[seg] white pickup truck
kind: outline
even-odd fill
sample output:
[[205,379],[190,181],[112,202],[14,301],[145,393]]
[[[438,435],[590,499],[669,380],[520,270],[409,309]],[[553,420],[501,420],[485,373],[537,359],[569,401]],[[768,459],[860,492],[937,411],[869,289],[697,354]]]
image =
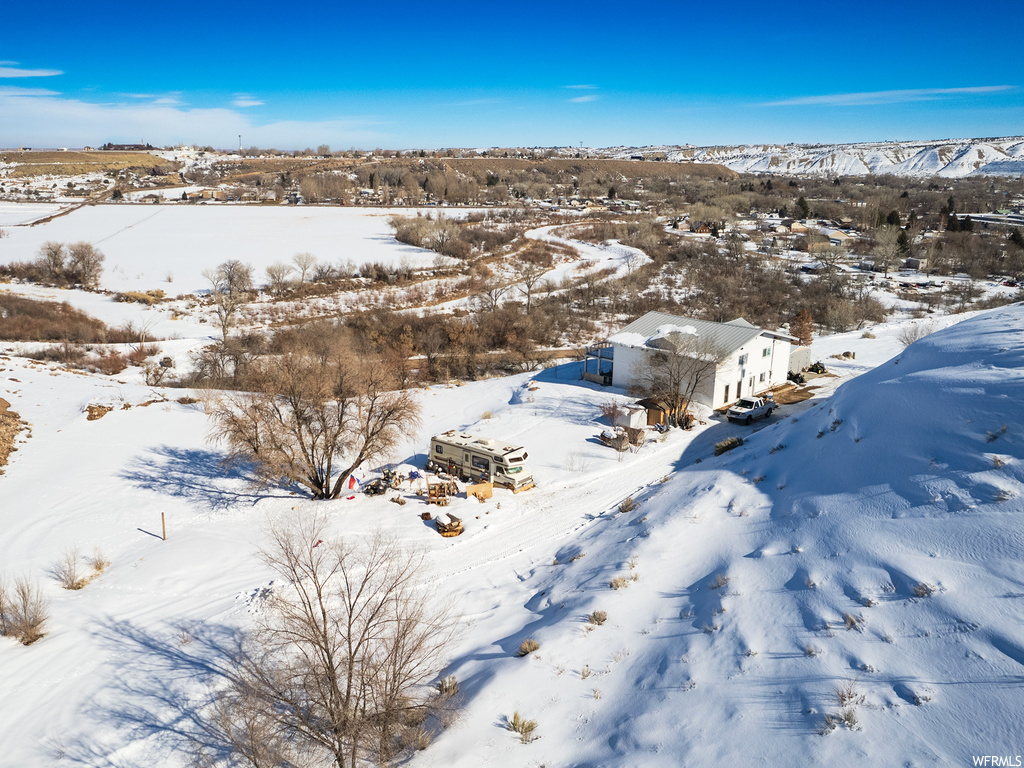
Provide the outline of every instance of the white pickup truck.
[[744,397],[728,410],[727,415],[729,421],[750,425],[755,418],[769,417],[777,405],[771,395],[763,397]]

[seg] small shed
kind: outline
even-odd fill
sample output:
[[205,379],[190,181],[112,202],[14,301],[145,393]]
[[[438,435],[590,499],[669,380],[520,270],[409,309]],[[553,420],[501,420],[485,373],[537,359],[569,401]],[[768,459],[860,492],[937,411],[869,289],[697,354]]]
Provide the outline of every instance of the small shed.
[[616,417],[614,426],[630,429],[642,429],[648,425],[648,412],[644,406],[639,404],[628,406],[619,412]]
[[789,373],[798,373],[808,368],[811,364],[811,351],[809,347],[805,346],[800,346],[793,349],[790,354],[789,367],[788,369]]
[[646,412],[646,426],[652,426],[660,424],[664,426],[667,422],[667,406],[661,402],[646,398],[637,402],[637,406],[644,408]]

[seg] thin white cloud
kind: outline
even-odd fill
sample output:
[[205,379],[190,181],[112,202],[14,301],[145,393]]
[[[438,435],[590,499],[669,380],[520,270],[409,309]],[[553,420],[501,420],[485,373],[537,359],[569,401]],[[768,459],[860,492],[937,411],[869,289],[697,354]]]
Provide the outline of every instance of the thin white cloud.
[[583,90],[595,90],[599,87],[597,85],[589,84],[579,84],[575,85],[569,85],[563,86],[568,89]]
[[178,106],[183,105],[184,102],[174,96],[164,96],[162,97],[156,98],[151,102],[153,105],[168,106]]
[[229,108],[183,108],[175,105],[133,101],[114,103],[99,103],[70,98],[49,90],[0,86],[0,146],[13,146],[28,142],[35,146],[97,146],[107,141],[136,140],[140,137],[155,145],[164,145],[200,143],[223,147],[237,146],[237,135],[242,133],[245,144],[266,147],[295,148],[326,143],[337,146],[384,146],[393,138],[383,129],[385,122],[376,117],[366,116],[310,121],[289,120],[258,124],[239,111]]
[[29,97],[56,96],[60,95],[60,92],[42,88],[26,88],[15,86],[0,86],[0,98],[7,97]]
[[[51,69],[24,69],[14,66],[0,66],[0,78],[48,77],[62,75],[64,71]],[[5,64],[13,64],[13,62],[5,62]]]
[[265,103],[249,94],[241,93],[236,93],[231,105],[241,108],[245,108],[263,105]]
[[762,106],[800,106],[811,105],[834,106],[855,106],[885,104],[919,101],[939,100],[950,96],[995,93],[1015,89],[1010,85],[990,86],[893,90],[799,97],[764,103]]
[[570,98],[569,101],[573,103],[578,103],[591,102],[597,100],[598,96],[593,94]]

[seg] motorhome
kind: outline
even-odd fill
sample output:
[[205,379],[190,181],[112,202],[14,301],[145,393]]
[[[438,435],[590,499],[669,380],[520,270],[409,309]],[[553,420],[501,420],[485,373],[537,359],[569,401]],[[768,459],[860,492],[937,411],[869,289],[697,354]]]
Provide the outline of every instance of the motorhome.
[[428,470],[447,472],[468,481],[490,481],[497,485],[507,487],[515,493],[531,488],[534,484],[532,473],[527,466],[528,453],[525,448],[502,440],[461,433],[453,430],[431,437],[430,454],[426,465]]

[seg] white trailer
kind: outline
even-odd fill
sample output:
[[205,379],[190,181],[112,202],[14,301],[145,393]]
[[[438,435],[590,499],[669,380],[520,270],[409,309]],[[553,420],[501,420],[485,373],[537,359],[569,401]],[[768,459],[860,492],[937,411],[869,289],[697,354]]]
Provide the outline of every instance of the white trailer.
[[496,485],[507,487],[515,493],[531,488],[534,484],[532,473],[526,464],[528,454],[524,447],[493,438],[481,437],[451,431],[431,437],[430,454],[426,463],[427,470],[445,472],[458,476],[466,481],[492,482]]

